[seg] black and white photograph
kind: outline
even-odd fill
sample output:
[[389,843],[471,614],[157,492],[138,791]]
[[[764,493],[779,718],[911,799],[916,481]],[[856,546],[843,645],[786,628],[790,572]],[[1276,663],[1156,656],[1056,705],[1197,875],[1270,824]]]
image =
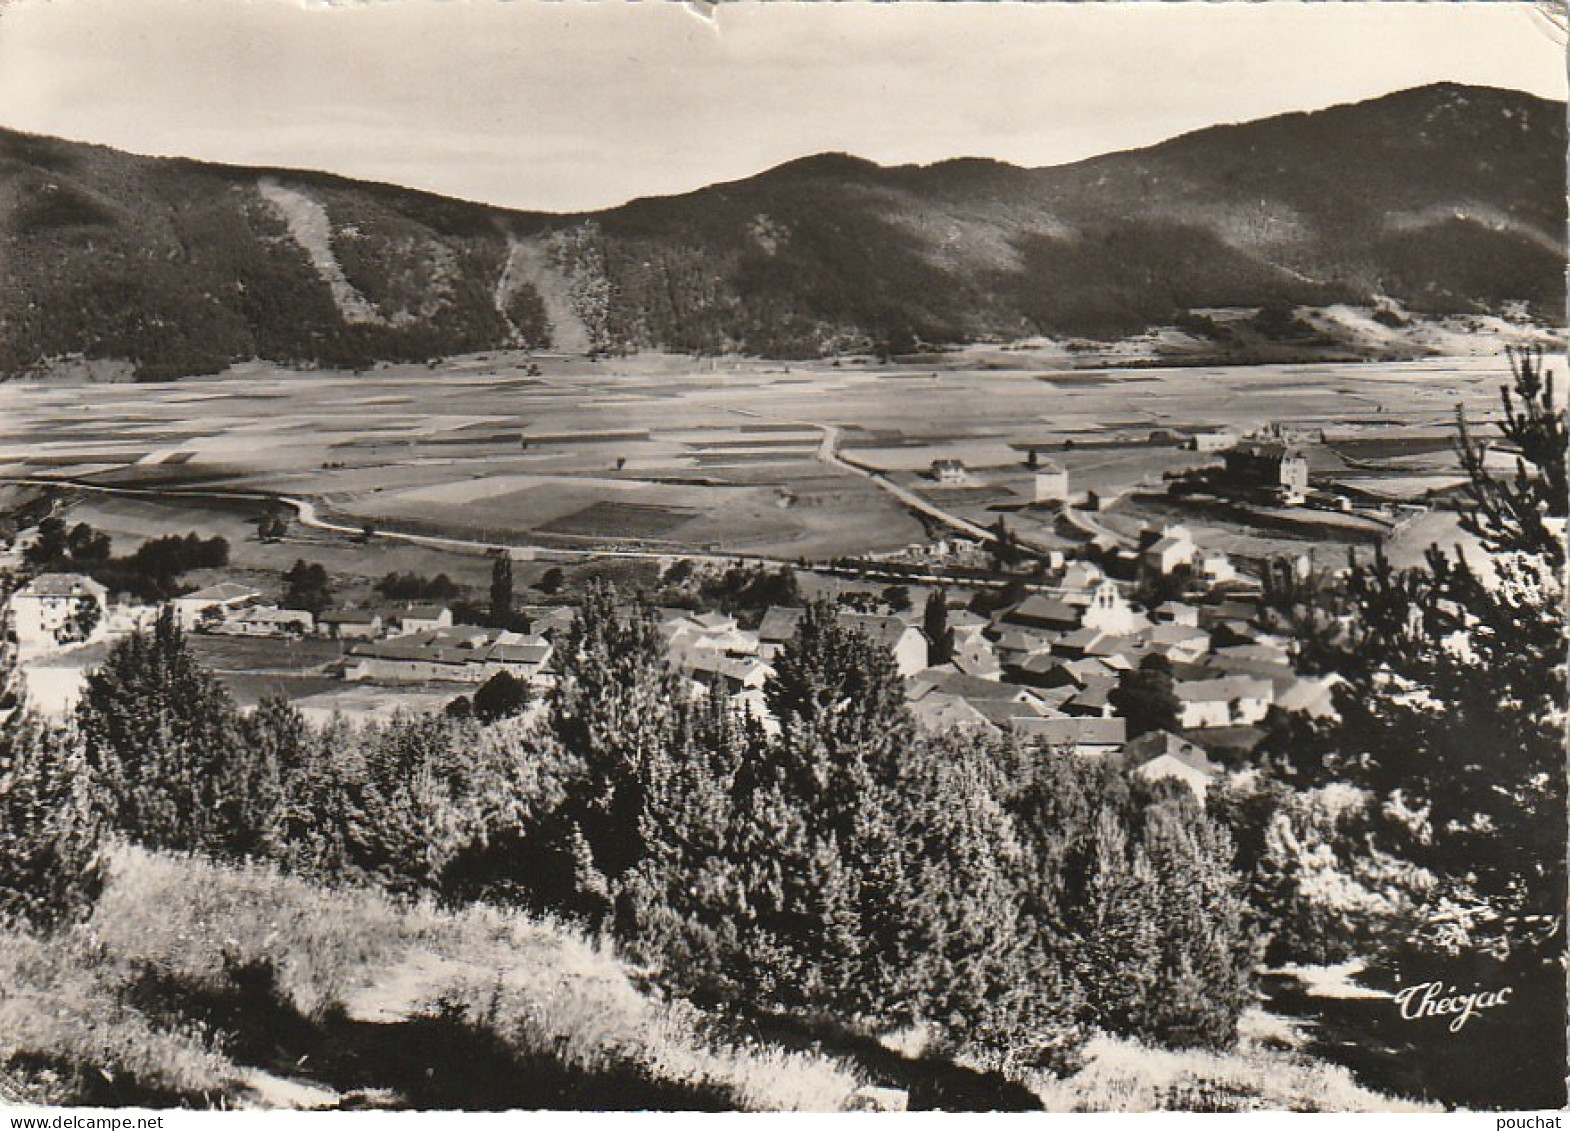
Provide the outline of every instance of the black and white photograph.
[[0,0],[0,1103],[19,1128],[102,1108],[120,1112],[273,1112],[1546,1112],[1566,1107],[1566,22],[1563,3],[1031,3],[496,0]]

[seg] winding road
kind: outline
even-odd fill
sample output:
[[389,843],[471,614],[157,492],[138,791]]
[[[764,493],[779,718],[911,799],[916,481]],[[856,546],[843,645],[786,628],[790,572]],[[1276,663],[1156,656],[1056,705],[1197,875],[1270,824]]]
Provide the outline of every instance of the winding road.
[[[145,498],[238,501],[285,505],[295,512],[296,520],[307,529],[362,538],[366,527],[324,518],[315,499],[285,494],[235,489],[124,486],[99,484],[69,477],[0,477],[0,484],[68,488],[85,492]],[[536,557],[563,558],[614,557],[655,561],[674,557],[711,564],[750,563],[797,566],[791,559],[718,551],[668,551],[606,548],[580,549],[508,544],[475,539],[376,529],[372,537],[443,550],[487,555],[505,553],[527,559]],[[810,428],[822,434],[815,458],[828,466],[871,482],[906,508],[985,544],[997,541],[995,532],[937,505],[921,495],[891,480],[885,473],[844,457],[840,452],[841,428],[832,424],[769,417],[749,409],[725,405],[725,410],[739,415]],[[1103,536],[1123,543],[1126,539],[1072,508],[1064,508],[1068,521],[1090,536]]]

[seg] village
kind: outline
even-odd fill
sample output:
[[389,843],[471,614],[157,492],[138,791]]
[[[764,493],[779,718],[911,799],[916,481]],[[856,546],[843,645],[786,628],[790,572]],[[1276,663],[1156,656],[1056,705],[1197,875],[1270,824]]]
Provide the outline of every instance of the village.
[[[1146,527],[1134,545],[1093,541],[1070,551],[1015,549],[1026,561],[1004,570],[999,547],[956,536],[883,558],[883,567],[924,560],[922,582],[894,587],[899,599],[840,589],[839,620],[888,652],[903,681],[914,718],[932,732],[967,730],[1086,758],[1115,758],[1145,778],[1177,778],[1203,799],[1208,784],[1254,749],[1271,708],[1325,715],[1337,677],[1305,678],[1293,671],[1287,642],[1262,605],[1256,566],[1204,545],[1185,524],[1170,523]],[[198,640],[229,638],[271,642],[285,654],[312,649],[316,673],[350,686],[384,689],[392,698],[416,690],[462,696],[500,677],[520,683],[537,704],[556,679],[556,658],[574,619],[572,602],[520,604],[505,625],[462,623],[450,601],[392,601],[304,610],[247,582],[220,579],[165,601],[175,621]],[[770,732],[777,728],[764,692],[773,661],[795,632],[802,608],[783,605],[729,611],[700,607],[655,607],[670,664],[686,676],[695,695],[713,688]],[[12,593],[11,604],[19,646],[35,654],[92,644],[152,623],[158,606],[113,604],[104,585],[81,573],[40,573]],[[1190,441],[1223,452],[1225,466],[1181,481],[1183,490],[1207,490],[1277,503],[1303,504],[1310,491],[1304,457],[1292,446],[1226,437],[1227,447],[1206,434]],[[1039,507],[1057,513],[1074,502],[1064,469],[1047,459],[1034,464]],[[1151,683],[1171,689],[1161,727],[1118,708]],[[982,563],[994,564],[940,579],[927,573],[933,561]],[[718,568],[670,555],[659,562],[663,574]],[[965,474],[955,462],[938,460],[932,478]],[[1307,553],[1288,565],[1301,576],[1311,568]]]

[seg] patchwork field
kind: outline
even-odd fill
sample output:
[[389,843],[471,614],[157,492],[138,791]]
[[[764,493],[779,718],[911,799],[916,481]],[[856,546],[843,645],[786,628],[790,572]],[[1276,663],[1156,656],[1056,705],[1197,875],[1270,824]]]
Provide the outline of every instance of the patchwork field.
[[[1069,469],[1072,489],[1110,496],[1159,484],[1162,474],[1204,459],[1150,440],[1152,432],[1208,427],[1246,430],[1274,422],[1325,429],[1332,448],[1349,456],[1348,475],[1395,479],[1386,492],[1437,486],[1455,467],[1442,441],[1460,404],[1474,421],[1494,419],[1507,369],[1503,356],[1403,362],[1061,372],[1032,370],[1026,356],[1013,369],[976,368],[962,355],[947,368],[790,366],[738,363],[720,368],[663,356],[602,363],[544,359],[541,376],[526,371],[542,359],[500,354],[429,367],[389,367],[367,375],[283,372],[259,365],[172,384],[11,383],[0,387],[0,477],[66,477],[103,484],[288,494],[313,500],[338,521],[524,545],[640,547],[820,558],[897,548],[922,537],[922,525],[877,485],[823,459],[824,435],[837,432],[841,454],[978,521],[1021,507],[1033,497],[1024,452],[1034,446]],[[283,570],[303,548],[244,542],[258,504],[99,498],[82,503],[78,517],[128,540],[192,526],[231,538],[240,569]],[[344,570],[368,577],[393,569],[454,572],[454,554],[388,543],[377,546],[373,570],[351,547],[322,545],[315,557],[340,554]],[[973,481],[946,493],[922,473],[936,457],[964,460]],[[476,554],[459,581],[483,584],[484,560]]]

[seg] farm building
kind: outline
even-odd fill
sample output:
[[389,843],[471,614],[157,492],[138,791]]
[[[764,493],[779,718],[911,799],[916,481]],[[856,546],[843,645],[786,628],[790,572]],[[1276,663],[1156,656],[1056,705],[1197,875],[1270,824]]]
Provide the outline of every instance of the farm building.
[[375,639],[382,634],[383,622],[380,613],[372,610],[331,610],[323,613],[317,620],[319,631],[334,639]]
[[491,629],[464,627],[407,634],[383,641],[367,641],[350,647],[344,677],[349,680],[400,683],[436,681],[478,684],[503,671],[523,680],[537,681],[544,673],[553,649],[543,638]]
[[19,644],[26,646],[50,646],[86,639],[103,623],[107,606],[107,590],[91,577],[73,573],[46,573],[38,576],[13,592],[10,599],[14,630]]
[[1069,496],[1069,479],[1067,470],[1055,461],[1048,459],[1039,462],[1034,474],[1034,499],[1037,504],[1067,503]]
[[314,629],[314,617],[306,610],[282,609],[271,606],[253,605],[235,611],[226,616],[212,629],[219,634],[269,637],[289,634],[306,635]]
[[1226,450],[1236,445],[1239,439],[1237,434],[1228,430],[1216,430],[1193,434],[1185,445],[1195,452],[1218,452]]
[[1123,748],[1126,740],[1126,721],[1121,718],[1086,717],[1044,718],[1015,718],[1011,730],[1019,738],[1055,749],[1068,751],[1081,756],[1097,756],[1114,754]]
[[932,460],[929,475],[939,483],[952,484],[965,483],[969,478],[967,470],[963,462],[956,459],[941,458]]
[[231,613],[259,600],[262,593],[251,587],[237,582],[222,582],[172,599],[169,603],[180,626],[187,630],[195,630],[205,617],[209,619],[226,617]]

